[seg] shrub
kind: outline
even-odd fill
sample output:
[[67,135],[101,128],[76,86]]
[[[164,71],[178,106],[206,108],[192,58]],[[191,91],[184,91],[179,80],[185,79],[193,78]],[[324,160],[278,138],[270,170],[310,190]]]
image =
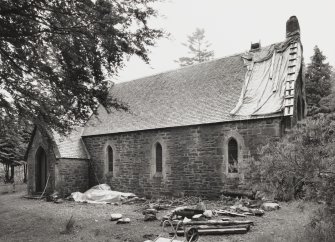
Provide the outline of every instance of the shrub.
[[283,139],[270,141],[259,150],[259,156],[258,161],[253,162],[251,168],[251,173],[254,178],[258,177],[259,183],[262,189],[273,194],[276,199],[287,201],[296,198],[314,199],[327,201],[327,203],[334,203],[334,192],[335,186],[334,181],[335,167],[335,163],[334,159],[335,155],[335,120],[322,115],[313,118],[309,118],[305,121],[301,123],[290,133],[286,135]]

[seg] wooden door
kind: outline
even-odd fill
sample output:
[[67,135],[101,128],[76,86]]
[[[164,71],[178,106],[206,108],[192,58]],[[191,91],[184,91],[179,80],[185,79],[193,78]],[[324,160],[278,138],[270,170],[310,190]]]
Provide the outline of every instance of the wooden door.
[[47,179],[48,170],[48,166],[47,161],[46,154],[43,148],[40,147],[37,152],[36,155],[36,192],[42,192],[44,189],[46,185]]

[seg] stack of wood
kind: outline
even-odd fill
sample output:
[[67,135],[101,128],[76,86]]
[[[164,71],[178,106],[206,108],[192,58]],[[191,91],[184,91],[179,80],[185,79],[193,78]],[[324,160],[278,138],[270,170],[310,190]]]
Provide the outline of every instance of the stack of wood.
[[187,207],[180,207],[175,209],[170,216],[163,217],[163,220],[168,220],[172,221],[172,225],[176,227],[177,224],[183,219],[182,226],[178,228],[177,233],[178,236],[182,236],[191,228],[197,230],[199,235],[213,235],[236,234],[241,234],[246,233],[250,230],[250,226],[253,225],[253,221],[246,220],[248,221],[232,220],[229,218],[224,218],[220,220],[214,220],[210,218],[213,216],[211,210],[206,210],[200,206],[201,207],[197,206],[193,208]]
[[[227,220],[209,220],[205,221],[191,221],[183,222],[183,226],[195,228],[198,230],[199,235],[214,235],[235,234],[242,234],[246,233],[250,230],[250,226],[253,225],[253,222],[248,220],[249,221]],[[177,232],[178,237],[183,235],[185,231],[183,229],[179,229]]]

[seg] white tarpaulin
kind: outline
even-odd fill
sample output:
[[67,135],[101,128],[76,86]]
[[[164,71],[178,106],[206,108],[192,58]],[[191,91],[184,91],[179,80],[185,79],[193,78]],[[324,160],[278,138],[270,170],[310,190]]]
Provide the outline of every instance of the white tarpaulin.
[[263,49],[258,52],[249,52],[244,59],[247,64],[248,70],[246,74],[245,79],[240,98],[235,108],[231,112],[232,115],[241,115],[245,116],[273,114],[279,112],[283,109],[284,105],[285,86],[288,79],[292,80],[292,79],[296,80],[301,66],[301,58],[302,54],[301,45],[299,39],[291,38],[286,41],[286,42],[268,47]]
[[71,195],[74,200],[75,201],[79,202],[96,203],[109,203],[118,202],[124,199],[129,198],[137,196],[136,195],[132,193],[125,193],[116,191],[112,191],[109,185],[105,184],[101,184],[96,186],[95,186],[88,190],[84,193],[78,192],[73,192]]

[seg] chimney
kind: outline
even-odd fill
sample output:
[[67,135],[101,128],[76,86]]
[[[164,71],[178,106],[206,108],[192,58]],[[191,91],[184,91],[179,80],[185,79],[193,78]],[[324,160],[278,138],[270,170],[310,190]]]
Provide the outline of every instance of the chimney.
[[250,51],[256,51],[260,50],[261,46],[261,43],[259,42],[255,42],[257,43],[251,43],[251,46]]
[[300,28],[298,20],[296,16],[292,16],[287,20],[286,25],[286,38],[292,37],[292,36],[296,35],[300,35]]

